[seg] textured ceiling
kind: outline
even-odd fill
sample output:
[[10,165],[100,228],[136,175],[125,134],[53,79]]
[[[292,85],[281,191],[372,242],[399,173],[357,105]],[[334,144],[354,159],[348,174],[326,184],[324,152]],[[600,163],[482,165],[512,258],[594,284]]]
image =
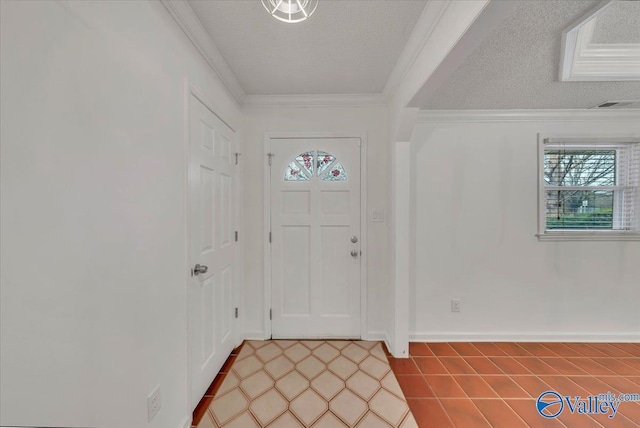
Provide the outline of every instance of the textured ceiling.
[[189,2],[247,94],[326,94],[381,93],[384,86],[426,3],[424,0],[321,0],[315,14],[306,21],[298,24],[287,24],[270,17],[258,0],[222,0],[212,1],[190,0]]
[[640,1],[615,1],[596,16],[596,22],[592,39],[592,43],[640,43]]
[[588,108],[607,100],[640,99],[640,82],[558,82],[558,74],[562,31],[573,23],[591,8],[598,4],[599,0],[527,0],[521,2],[510,16],[499,25],[429,99],[421,108],[428,109],[453,110],[480,109],[555,109]]

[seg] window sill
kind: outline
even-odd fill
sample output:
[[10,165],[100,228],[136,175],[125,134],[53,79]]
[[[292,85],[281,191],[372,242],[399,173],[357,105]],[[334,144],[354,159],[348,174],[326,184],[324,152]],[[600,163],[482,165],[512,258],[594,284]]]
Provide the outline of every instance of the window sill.
[[619,241],[640,241],[640,232],[609,231],[579,231],[569,230],[567,231],[550,231],[543,233],[535,234],[539,241]]

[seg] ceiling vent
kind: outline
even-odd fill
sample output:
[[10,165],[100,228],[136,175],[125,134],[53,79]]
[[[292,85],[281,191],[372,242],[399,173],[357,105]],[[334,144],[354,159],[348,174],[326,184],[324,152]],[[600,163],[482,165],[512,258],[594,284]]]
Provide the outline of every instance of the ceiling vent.
[[607,101],[590,108],[595,109],[633,109],[640,108],[640,100],[623,100],[619,101]]

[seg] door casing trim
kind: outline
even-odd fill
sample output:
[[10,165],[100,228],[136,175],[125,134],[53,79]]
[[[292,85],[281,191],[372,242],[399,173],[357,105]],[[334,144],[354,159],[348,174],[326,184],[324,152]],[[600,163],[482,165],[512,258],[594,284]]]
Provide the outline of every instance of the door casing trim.
[[282,131],[278,132],[265,132],[263,136],[263,163],[264,201],[263,214],[264,222],[263,227],[264,243],[263,284],[264,282],[263,293],[264,298],[263,306],[264,340],[272,339],[272,323],[270,316],[272,294],[271,273],[271,246],[269,240],[269,234],[271,227],[271,173],[268,158],[273,140],[298,139],[352,139],[356,138],[360,140],[360,220],[361,250],[360,277],[360,336],[363,341],[367,339],[367,318],[368,301],[367,297],[368,285],[367,275],[368,245],[367,166],[367,132],[315,132]]

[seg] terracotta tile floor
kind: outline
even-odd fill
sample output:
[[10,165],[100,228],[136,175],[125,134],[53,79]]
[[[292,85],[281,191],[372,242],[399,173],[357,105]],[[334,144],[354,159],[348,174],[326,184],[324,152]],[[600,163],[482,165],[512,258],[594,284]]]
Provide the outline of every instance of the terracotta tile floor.
[[544,419],[536,412],[536,399],[543,391],[554,390],[563,395],[580,396],[603,393],[640,393],[640,344],[564,343],[411,343],[409,360],[389,357],[389,361],[420,428],[475,427],[513,428],[524,427],[556,427],[560,428],[587,427],[640,427],[640,402],[622,402],[613,420],[603,415],[573,415],[565,408],[557,419]]
[[246,341],[241,348],[233,352],[194,412],[194,423],[199,428],[235,427],[246,428],[256,427],[291,428],[301,427],[328,428],[352,427],[365,428],[417,428],[416,424],[396,378],[389,365],[387,356],[380,342],[353,341],[307,341],[275,340],[271,341]]
[[[606,392],[623,393],[640,393],[640,344],[564,343],[411,343],[409,359],[395,359],[382,347],[416,421],[421,428],[530,427],[586,428],[591,427],[640,427],[640,402],[622,402],[614,419],[605,416],[573,415],[565,409],[557,419],[543,419],[536,410],[535,399],[544,391],[555,390],[564,395],[584,396]],[[240,348],[231,355],[194,414],[194,424],[201,419],[233,362],[237,357]],[[363,418],[361,426],[373,428],[379,426]],[[283,421],[282,427],[297,426],[294,422]],[[344,426],[327,422],[326,426]]]

